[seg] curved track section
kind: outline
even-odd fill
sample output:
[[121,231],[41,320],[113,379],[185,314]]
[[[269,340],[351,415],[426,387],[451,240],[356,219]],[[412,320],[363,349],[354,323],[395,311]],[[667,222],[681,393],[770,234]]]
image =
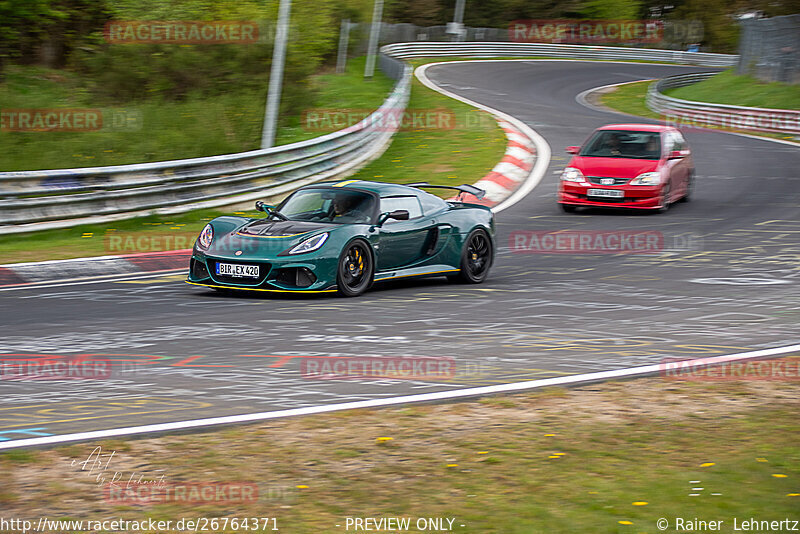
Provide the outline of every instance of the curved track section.
[[[664,65],[560,61],[451,63],[428,68],[427,76],[445,89],[519,118],[543,136],[554,151],[549,170],[532,194],[498,215],[498,258],[489,281],[479,286],[459,286],[436,280],[383,284],[359,299],[244,296],[228,297],[183,284],[182,275],[0,292],[0,310],[4,326],[0,338],[0,359],[11,360],[94,354],[113,362],[111,376],[96,380],[48,381],[0,380],[0,443],[75,432],[380,399],[655,364],[667,357],[704,357],[798,344],[800,288],[800,177],[800,151],[796,147],[709,131],[690,132],[687,136],[694,149],[698,179],[693,202],[678,205],[665,215],[590,212],[562,215],[555,202],[557,172],[566,164],[560,147],[581,143],[593,127],[628,118],[578,105],[575,96],[598,85],[661,77],[699,69]],[[656,254],[516,254],[508,246],[515,231],[649,230],[663,234],[663,250]],[[450,359],[455,373],[447,376],[419,376],[410,380],[379,379],[326,380],[304,377],[303,366],[310,358],[337,359],[368,356],[391,357],[437,356]]]

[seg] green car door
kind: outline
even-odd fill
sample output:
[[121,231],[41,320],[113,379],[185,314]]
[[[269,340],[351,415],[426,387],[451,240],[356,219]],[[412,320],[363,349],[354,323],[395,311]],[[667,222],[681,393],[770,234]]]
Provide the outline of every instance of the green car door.
[[377,256],[377,271],[383,271],[401,268],[418,262],[424,258],[432,233],[436,231],[436,223],[434,219],[423,215],[419,199],[414,195],[398,195],[380,198],[380,212],[385,213],[400,210],[409,211],[409,220],[388,220],[379,229]]

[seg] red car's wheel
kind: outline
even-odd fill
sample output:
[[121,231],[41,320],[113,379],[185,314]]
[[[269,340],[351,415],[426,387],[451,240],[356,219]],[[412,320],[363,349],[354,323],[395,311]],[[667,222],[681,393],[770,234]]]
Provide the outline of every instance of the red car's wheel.
[[686,192],[683,197],[678,202],[689,202],[694,188],[694,174],[692,171],[689,175],[687,182],[687,188]]
[[666,185],[663,190],[662,197],[661,206],[657,210],[658,213],[664,213],[668,211],[671,206],[670,199],[671,189],[669,185]]
[[573,213],[577,210],[577,206],[573,205],[566,204],[560,203],[562,204],[559,204],[562,211],[566,213]]

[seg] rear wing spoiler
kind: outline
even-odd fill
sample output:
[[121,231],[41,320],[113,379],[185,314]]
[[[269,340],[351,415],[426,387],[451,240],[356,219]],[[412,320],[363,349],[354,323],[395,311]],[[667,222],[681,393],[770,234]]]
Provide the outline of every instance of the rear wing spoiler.
[[481,200],[487,192],[472,185],[464,184],[456,186],[433,185],[426,182],[415,182],[417,183],[404,184],[408,186],[423,189],[429,188],[450,189],[459,191],[461,193],[467,193],[473,195],[479,200]]

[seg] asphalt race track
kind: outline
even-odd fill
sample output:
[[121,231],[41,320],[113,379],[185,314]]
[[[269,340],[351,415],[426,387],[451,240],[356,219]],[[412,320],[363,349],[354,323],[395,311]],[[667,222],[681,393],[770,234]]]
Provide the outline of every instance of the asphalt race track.
[[[446,89],[518,117],[545,137],[554,155],[544,179],[527,198],[498,215],[498,257],[489,280],[481,286],[452,285],[441,279],[380,284],[362,298],[250,295],[234,298],[182,283],[184,275],[0,292],[0,356],[97,354],[116,363],[110,378],[99,380],[45,381],[0,381],[0,441],[92,430],[390,397],[659,363],[664,357],[704,357],[800,343],[800,149],[785,144],[709,131],[687,131],[696,162],[697,180],[693,199],[662,215],[603,212],[561,213],[556,203],[557,174],[566,164],[565,146],[581,144],[592,129],[603,124],[637,119],[590,109],[577,103],[574,97],[590,87],[708,69],[649,64],[551,61],[482,62],[432,66],[427,75]],[[515,231],[650,230],[663,234],[663,250],[656,254],[520,254],[511,252],[509,238]],[[367,356],[437,356],[455,363],[455,375],[411,380],[326,380],[303,378],[300,365],[310,356],[334,357]]]

